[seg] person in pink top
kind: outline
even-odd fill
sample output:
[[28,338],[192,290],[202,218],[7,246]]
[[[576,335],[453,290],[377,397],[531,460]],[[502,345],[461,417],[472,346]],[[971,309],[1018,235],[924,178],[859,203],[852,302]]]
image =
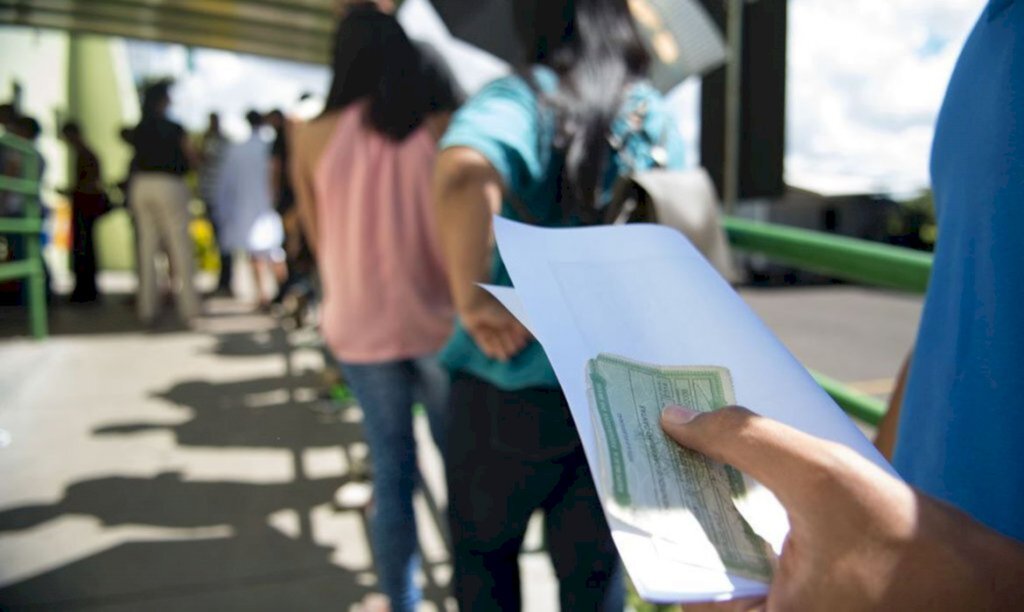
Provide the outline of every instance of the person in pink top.
[[449,80],[410,41],[394,18],[366,5],[351,9],[339,25],[335,41],[334,80],[322,115],[294,131],[291,168],[299,213],[310,246],[316,255],[323,291],[321,331],[363,410],[365,431],[374,467],[374,508],[371,529],[380,587],[395,611],[413,610],[421,597],[413,579],[418,562],[412,499],[418,477],[411,407],[418,401],[425,405],[435,443],[444,451],[448,376],[434,357],[452,332],[453,309],[437,236],[431,196],[431,183],[438,140],[457,97]]

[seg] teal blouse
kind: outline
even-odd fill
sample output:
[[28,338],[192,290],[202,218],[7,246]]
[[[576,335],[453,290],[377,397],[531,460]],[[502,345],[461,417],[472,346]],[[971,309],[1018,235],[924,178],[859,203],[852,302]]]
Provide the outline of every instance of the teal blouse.
[[[504,185],[529,212],[532,219],[523,220],[508,199],[503,203],[502,216],[547,226],[573,225],[557,208],[558,182],[563,159],[554,146],[556,124],[553,112],[538,104],[537,94],[521,76],[513,75],[494,81],[474,96],[457,112],[440,144],[440,148],[467,147],[477,151],[487,158],[503,179]],[[464,371],[507,391],[533,387],[558,387],[558,381],[542,347],[535,341],[506,363],[488,358],[478,347],[462,325],[457,323],[453,335],[441,353],[442,362],[452,371]],[[667,168],[680,168],[683,163],[683,143],[675,122],[659,93],[646,83],[631,88],[624,105],[624,112],[613,124],[612,133],[628,133],[628,110],[641,103],[647,107],[644,130],[652,141],[661,143],[667,151]],[[489,281],[494,285],[511,286],[511,281],[499,254],[494,251]],[[557,85],[557,77],[549,68],[534,67],[534,77],[541,90],[553,90]],[[609,189],[620,172],[626,172],[613,155],[605,185]],[[642,170],[654,162],[636,154],[633,169]]]

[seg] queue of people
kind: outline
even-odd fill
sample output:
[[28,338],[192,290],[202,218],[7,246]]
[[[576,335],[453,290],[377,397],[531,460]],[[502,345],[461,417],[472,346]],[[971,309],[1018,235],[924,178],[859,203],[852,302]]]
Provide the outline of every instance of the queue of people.
[[218,233],[217,238],[221,251],[231,254],[241,251],[249,257],[259,307],[266,310],[274,296],[264,282],[271,270],[279,284],[285,280],[283,243],[284,239],[282,221],[275,209],[274,189],[271,180],[270,145],[262,138],[260,131],[264,124],[264,116],[255,111],[249,111],[245,116],[250,128],[250,137],[245,141],[227,146],[218,162],[217,174],[213,191],[212,210]]
[[[491,213],[553,227],[587,223],[608,198],[609,179],[621,170],[608,141],[616,121],[637,101],[655,122],[664,103],[645,83],[648,60],[625,0],[529,2],[533,19],[518,25],[527,54],[515,75],[488,85],[453,114],[415,101],[410,71],[414,49],[384,8],[366,2],[350,8],[337,32],[329,109],[296,134],[293,167],[298,205],[324,281],[323,332],[362,405],[375,471],[374,543],[381,587],[392,610],[413,610],[419,594],[411,578],[416,564],[411,498],[415,469],[409,414],[414,400],[423,398],[447,467],[454,596],[462,610],[519,609],[521,586],[516,559],[531,512],[542,509],[563,609],[621,609],[623,592],[618,560],[567,407],[541,347],[478,283],[510,283],[490,237]],[[731,604],[772,609],[1010,609],[1021,600],[1024,569],[1024,470],[1012,440],[1024,439],[1019,372],[1024,321],[1013,298],[1023,286],[1008,230],[1019,226],[1022,136],[1015,126],[1014,97],[1024,85],[1022,66],[1010,51],[1024,30],[1024,6],[992,0],[966,46],[940,118],[933,169],[940,219],[939,251],[896,443],[896,464],[908,483],[893,479],[857,456],[736,407],[701,416],[683,407],[666,407],[662,426],[672,439],[750,472],[778,494],[794,524],[767,601]],[[672,167],[681,163],[676,133],[669,134],[659,163]],[[443,414],[436,412],[437,388],[450,383]],[[991,114],[980,126],[964,127],[980,107]],[[434,188],[429,207],[422,199],[430,166]],[[977,81],[983,65],[999,77]],[[449,376],[434,378],[438,358]],[[984,202],[985,214],[965,213]],[[442,334],[454,312],[454,328]]]
[[[194,247],[190,229],[193,213],[189,206],[193,196],[185,177],[192,172],[198,172],[198,194],[206,205],[220,251],[221,267],[217,290],[229,294],[235,254],[242,251],[250,257],[259,306],[265,309],[303,278],[297,273],[290,280],[285,265],[285,232],[279,213],[292,209],[290,183],[284,158],[285,124],[282,112],[274,110],[265,116],[253,110],[246,115],[252,133],[246,141],[233,144],[220,131],[218,115],[211,113],[210,124],[197,149],[183,127],[167,118],[172,82],[164,80],[147,85],[142,94],[142,116],[139,124],[122,129],[120,137],[133,151],[127,179],[120,185],[133,222],[139,283],[134,302],[141,323],[154,326],[163,301],[158,261],[166,257],[170,288],[181,323],[189,324],[201,311],[201,298],[194,284]],[[100,298],[95,231],[97,221],[111,209],[99,158],[88,143],[79,122],[69,121],[59,130],[71,153],[72,171],[67,189],[60,191],[70,199],[70,225],[69,264],[74,284],[67,301],[72,304],[94,303]],[[3,105],[4,130],[33,143],[42,132],[35,119],[15,113],[13,105]],[[293,210],[288,238],[301,247],[295,249],[298,270],[303,270],[303,242]],[[20,195],[4,195],[3,215],[20,215]],[[3,174],[20,177],[19,156],[3,156]],[[266,125],[274,126],[275,138],[273,146],[263,140],[261,129]],[[277,297],[264,282],[271,271],[279,287]],[[46,168],[40,154],[40,177]]]

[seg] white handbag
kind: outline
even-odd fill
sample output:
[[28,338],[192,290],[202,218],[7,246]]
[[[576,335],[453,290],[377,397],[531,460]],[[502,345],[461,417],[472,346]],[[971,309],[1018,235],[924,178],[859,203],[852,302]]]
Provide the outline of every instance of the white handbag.
[[654,169],[631,174],[620,179],[616,185],[612,201],[605,212],[607,224],[617,224],[639,222],[652,223],[674,228],[684,234],[717,271],[729,282],[736,282],[739,278],[734,265],[729,243],[721,223],[720,209],[715,188],[707,172],[702,168],[685,171]]

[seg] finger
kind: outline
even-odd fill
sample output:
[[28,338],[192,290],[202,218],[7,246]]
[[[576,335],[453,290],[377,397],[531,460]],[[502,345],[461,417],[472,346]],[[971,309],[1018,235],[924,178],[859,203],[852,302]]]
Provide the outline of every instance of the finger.
[[521,323],[517,320],[515,324],[516,334],[517,332],[518,337],[524,346],[532,341],[533,337],[530,331]]
[[511,332],[507,329],[501,329],[495,332],[495,341],[500,347],[501,351],[504,356],[504,360],[509,358],[517,352],[515,339]]
[[523,350],[528,343],[528,335],[520,324],[515,323],[505,330],[504,335],[506,343],[506,347],[509,351],[510,357],[516,355]]
[[818,488],[830,474],[831,458],[835,451],[833,445],[778,422],[758,415],[742,407],[732,406],[704,413],[672,405],[664,410],[661,420],[664,431],[679,444],[704,454],[719,462],[729,464],[753,477],[774,492],[785,507],[802,507],[808,496],[823,494]]
[[502,362],[508,361],[508,352],[504,345],[500,334],[491,334],[489,337],[489,357]]
[[494,335],[490,330],[477,330],[472,332],[473,339],[484,354],[491,359],[504,360],[504,353],[499,343],[495,340]]

